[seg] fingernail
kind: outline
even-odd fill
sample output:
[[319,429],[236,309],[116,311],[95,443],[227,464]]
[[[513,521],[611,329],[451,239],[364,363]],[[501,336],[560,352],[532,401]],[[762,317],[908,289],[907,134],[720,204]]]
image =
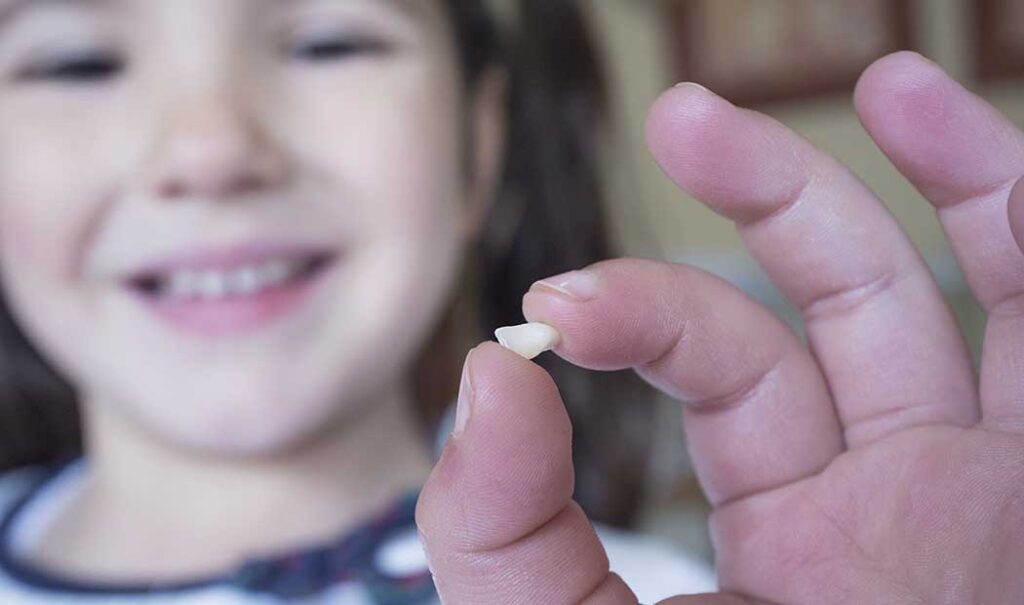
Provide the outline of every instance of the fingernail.
[[695,82],[681,82],[677,84],[672,88],[694,88],[713,95],[715,94],[709,89],[705,86]]
[[596,276],[587,270],[579,270],[570,272],[534,283],[530,290],[544,290],[570,299],[577,302],[583,302],[591,300],[597,297],[598,285]]
[[471,374],[472,374],[471,364],[474,351],[470,351],[465,362],[462,375],[457,403],[455,423],[453,431],[453,438],[462,434],[466,428],[471,415],[474,397],[474,393]]

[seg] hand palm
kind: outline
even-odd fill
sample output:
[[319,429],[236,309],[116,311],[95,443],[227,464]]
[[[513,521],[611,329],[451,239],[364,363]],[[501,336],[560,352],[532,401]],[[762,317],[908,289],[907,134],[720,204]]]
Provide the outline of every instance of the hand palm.
[[757,594],[775,603],[1002,603],[1007,595],[1024,594],[1024,486],[1024,436],[973,429],[929,426],[910,429],[859,450],[842,454],[823,473],[774,492],[738,501],[716,512],[715,524],[719,533],[719,574],[725,584],[758,587]]

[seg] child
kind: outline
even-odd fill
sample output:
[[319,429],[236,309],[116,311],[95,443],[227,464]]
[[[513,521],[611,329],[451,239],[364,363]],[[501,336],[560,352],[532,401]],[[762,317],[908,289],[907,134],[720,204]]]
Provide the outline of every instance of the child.
[[[28,467],[4,478],[0,543],[0,603],[272,603],[295,599],[338,604],[431,603],[437,598],[414,534],[413,503],[433,464],[428,437],[456,392],[458,365],[481,324],[489,328],[519,320],[519,297],[534,280],[605,257],[593,145],[599,86],[580,21],[567,2],[522,1],[523,37],[518,45],[503,46],[482,0],[128,0],[118,3],[2,0],[0,10],[0,266],[8,311],[3,337],[3,443],[6,467]],[[596,376],[552,364],[577,419],[578,498],[596,519],[624,525],[636,510],[648,407],[638,402],[630,375]],[[701,567],[609,533],[609,551],[674,591],[709,587]],[[79,422],[68,419],[78,405],[84,457],[75,458]]]

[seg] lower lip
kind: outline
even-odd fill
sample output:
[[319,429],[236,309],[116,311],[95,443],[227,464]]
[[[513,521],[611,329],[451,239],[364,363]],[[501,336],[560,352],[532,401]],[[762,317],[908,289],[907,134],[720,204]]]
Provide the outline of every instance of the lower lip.
[[242,335],[265,328],[297,311],[312,294],[318,284],[324,281],[334,265],[330,265],[303,279],[248,295],[241,295],[209,300],[195,299],[180,301],[162,300],[134,290],[133,292],[158,318],[179,331],[203,337],[221,337]]

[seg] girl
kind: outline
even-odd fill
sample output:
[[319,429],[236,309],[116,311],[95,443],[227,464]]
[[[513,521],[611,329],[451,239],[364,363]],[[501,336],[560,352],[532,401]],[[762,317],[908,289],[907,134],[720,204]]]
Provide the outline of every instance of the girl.
[[[0,260],[5,298],[2,444],[7,468],[74,457],[71,463],[13,473],[4,480],[0,540],[1,603],[269,603],[295,599],[345,604],[433,602],[436,597],[413,531],[412,504],[433,463],[427,439],[456,390],[458,365],[479,324],[491,328],[518,319],[518,296],[533,280],[605,257],[593,144],[600,86],[579,18],[569,3],[541,0],[520,2],[524,35],[518,45],[500,45],[494,18],[479,0],[126,0],[118,1],[0,0]],[[637,396],[630,376],[595,377],[571,372],[565,364],[552,365],[579,420],[577,496],[594,518],[624,525],[635,510],[645,450],[621,432],[643,439],[650,407],[611,405]],[[706,588],[707,575],[696,565],[613,536],[608,547],[679,590]],[[85,457],[75,459],[80,424]],[[76,404],[82,419],[66,420]]]

